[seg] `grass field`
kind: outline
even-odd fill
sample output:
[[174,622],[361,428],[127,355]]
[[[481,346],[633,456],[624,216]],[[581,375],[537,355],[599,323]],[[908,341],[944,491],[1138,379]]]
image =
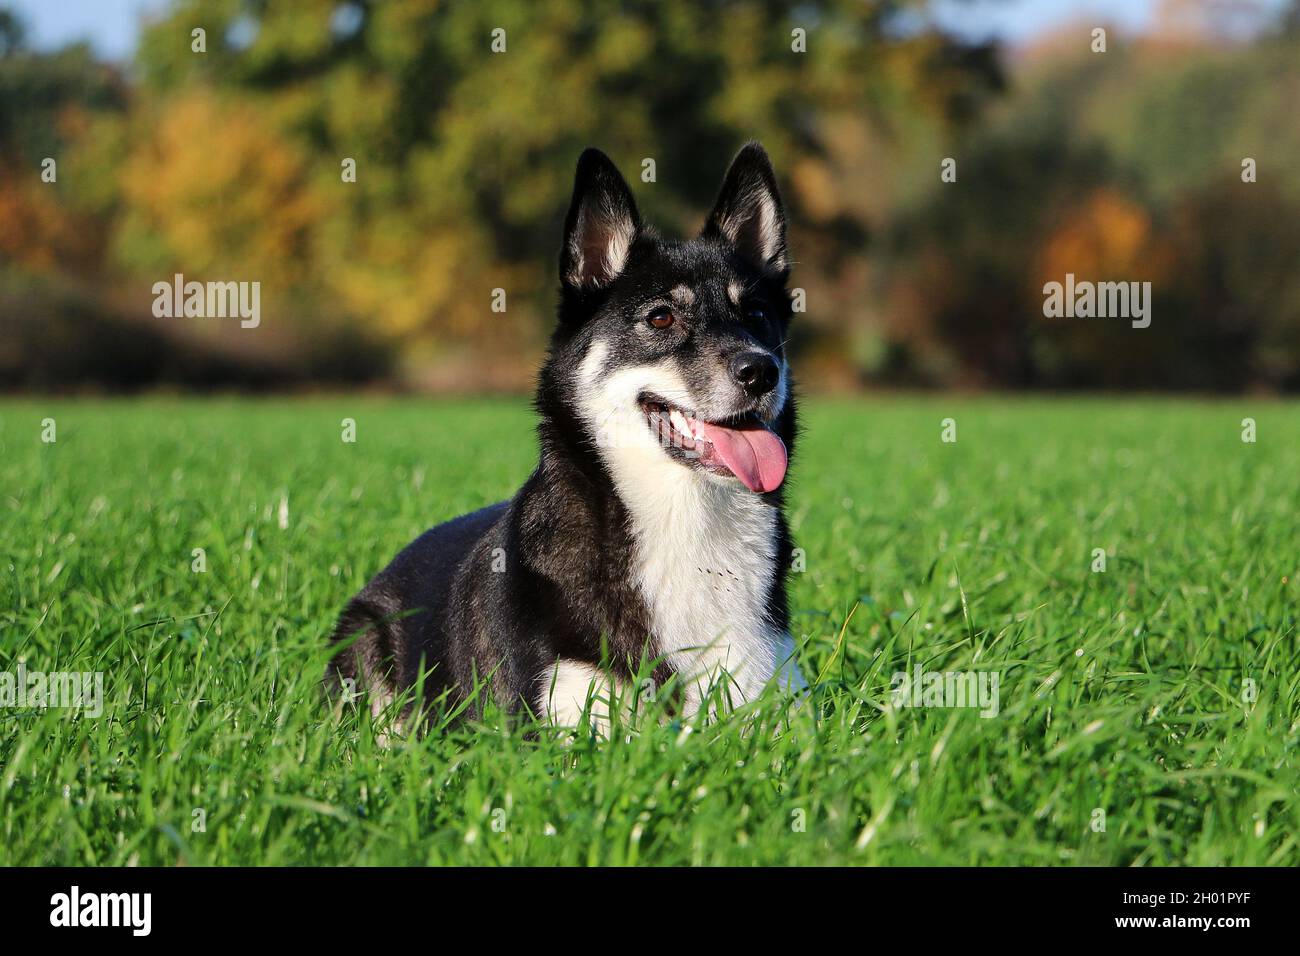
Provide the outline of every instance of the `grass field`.
[[[0,670],[103,671],[104,716],[16,707],[0,708],[0,864],[1299,864],[1297,504],[1300,499],[1300,406],[1272,402],[1058,401],[884,398],[852,403],[808,402],[791,484],[791,519],[807,568],[792,578],[793,627],[812,697],[791,712],[777,696],[755,703],[752,716],[693,728],[645,718],[610,741],[528,736],[497,718],[378,748],[368,715],[330,716],[317,693],[325,638],[343,601],[426,526],[513,493],[533,463],[532,418],[523,403],[321,399],[259,401],[6,401],[0,405]],[[998,716],[963,709],[890,707],[891,674],[916,667],[998,674]],[[941,419],[956,419],[957,443],[940,442]],[[1242,418],[1257,420],[1258,441],[1242,442]],[[343,418],[357,420],[357,442],[340,440]],[[54,418],[57,441],[41,442],[45,418]],[[192,570],[201,547],[207,571]]]

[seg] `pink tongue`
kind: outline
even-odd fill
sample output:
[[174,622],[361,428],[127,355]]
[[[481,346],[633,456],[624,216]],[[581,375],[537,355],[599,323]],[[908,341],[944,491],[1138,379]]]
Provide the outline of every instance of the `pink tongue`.
[[769,429],[759,426],[741,429],[726,427],[698,420],[698,425],[707,439],[713,443],[716,455],[751,491],[764,492],[775,490],[782,482],[788,465],[787,451],[781,439]]

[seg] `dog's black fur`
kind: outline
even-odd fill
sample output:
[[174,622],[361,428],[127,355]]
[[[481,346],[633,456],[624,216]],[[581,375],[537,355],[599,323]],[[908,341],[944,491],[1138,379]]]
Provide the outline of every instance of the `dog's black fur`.
[[[575,411],[576,370],[598,334],[618,344],[610,361],[630,365],[674,355],[685,379],[705,390],[720,366],[739,349],[760,347],[783,361],[790,314],[783,212],[770,163],[760,147],[752,143],[737,155],[702,235],[690,241],[667,241],[642,225],[629,189],[607,156],[588,149],[579,160],[562,255],[559,318],[535,395],[541,459],[515,498],[436,526],[410,544],[347,604],[332,639],[343,648],[330,663],[329,676],[364,693],[401,691],[414,685],[423,670],[425,698],[463,699],[486,677],[496,700],[509,711],[524,705],[536,712],[557,657],[606,666],[629,677],[641,662],[661,657],[647,604],[633,577],[636,545],[629,527],[629,514],[596,447],[590,427]],[[693,289],[698,302],[692,326],[668,336],[645,333],[639,305],[683,284]],[[777,570],[767,598],[766,617],[784,631],[788,622],[785,576],[792,547],[784,517],[779,518],[776,546]],[[630,225],[635,234],[622,269],[610,275],[599,252],[609,230]],[[771,426],[793,453],[796,412],[791,394]],[[722,294],[728,283],[744,285],[752,321]],[[761,194],[776,217],[759,223],[753,204]],[[782,487],[761,496],[779,513],[783,503]],[[660,660],[655,679],[666,679],[666,665]]]

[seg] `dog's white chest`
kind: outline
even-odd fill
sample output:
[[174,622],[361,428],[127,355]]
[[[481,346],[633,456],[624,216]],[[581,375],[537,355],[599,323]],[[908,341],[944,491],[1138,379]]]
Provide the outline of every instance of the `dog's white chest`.
[[775,673],[784,636],[767,617],[767,604],[777,565],[777,512],[741,487],[705,479],[672,465],[651,491],[643,485],[631,506],[636,552],[634,566],[638,585],[649,609],[657,645],[686,685],[688,708],[694,710],[707,687],[725,671],[733,688],[733,703],[752,698]]

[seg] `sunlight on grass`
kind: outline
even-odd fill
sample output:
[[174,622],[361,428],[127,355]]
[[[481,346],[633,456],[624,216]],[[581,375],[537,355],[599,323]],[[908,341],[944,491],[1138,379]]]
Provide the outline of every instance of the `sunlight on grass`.
[[[513,728],[498,714],[381,748],[368,714],[332,715],[319,694],[326,638],[345,599],[426,526],[511,494],[533,466],[532,418],[524,403],[391,400],[8,402],[0,406],[0,668],[104,672],[105,716],[94,720],[56,709],[0,708],[0,864],[634,864],[1297,864],[1297,503],[1300,492],[1300,410],[1289,403],[911,398],[809,403],[792,471],[790,517],[807,569],[792,576],[793,628],[804,673],[819,678],[807,702],[791,710],[775,695],[722,722],[688,729],[652,708],[605,739]],[[916,668],[998,674],[998,716],[967,709],[892,706],[891,678]],[[940,419],[956,419],[958,442],[940,442]],[[1242,443],[1240,421],[1256,418],[1259,441]],[[58,441],[43,445],[40,421],[55,418]],[[340,441],[344,417],[357,420],[357,443]]]

